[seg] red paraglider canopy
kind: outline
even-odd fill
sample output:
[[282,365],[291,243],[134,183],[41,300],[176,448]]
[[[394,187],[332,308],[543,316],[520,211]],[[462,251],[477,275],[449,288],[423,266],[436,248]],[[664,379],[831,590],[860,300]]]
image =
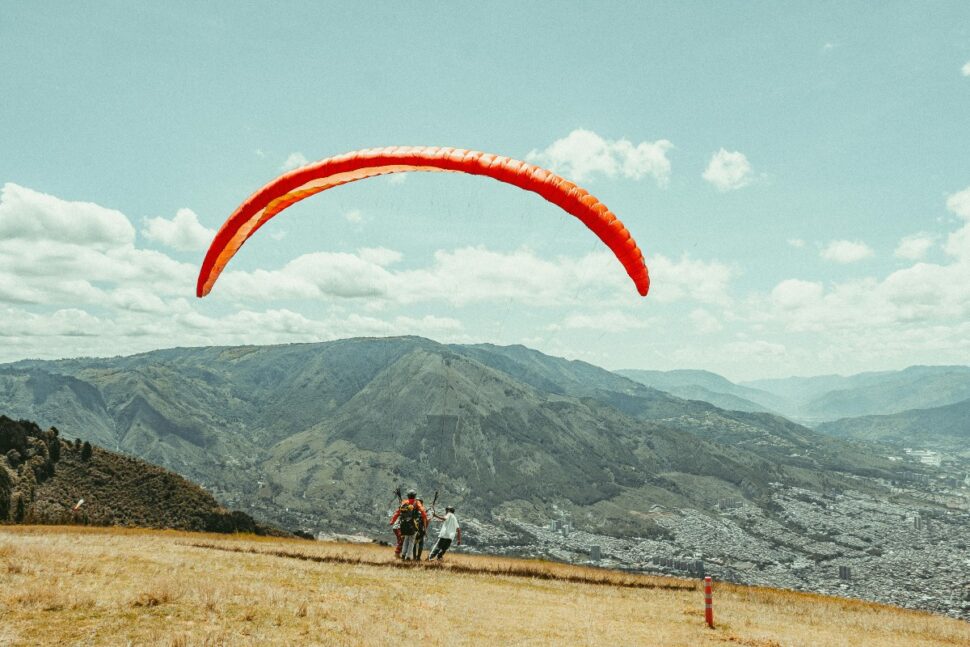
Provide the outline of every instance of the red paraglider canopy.
[[462,149],[431,147],[389,147],[356,151],[325,159],[281,175],[249,197],[226,221],[217,233],[204,259],[197,282],[197,297],[206,296],[229,261],[248,238],[270,219],[291,205],[312,195],[349,182],[389,173],[421,171],[438,172],[458,172],[489,177],[535,193],[579,219],[611,249],[634,282],[640,295],[647,296],[650,282],[642,252],[622,223],[596,198],[583,189],[546,169],[507,157]]

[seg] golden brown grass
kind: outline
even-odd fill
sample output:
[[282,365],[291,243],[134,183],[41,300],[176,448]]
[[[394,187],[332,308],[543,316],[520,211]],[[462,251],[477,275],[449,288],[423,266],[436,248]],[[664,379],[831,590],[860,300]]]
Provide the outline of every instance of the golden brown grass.
[[704,627],[702,591],[695,581],[613,572],[538,561],[451,554],[443,565],[404,565],[394,560],[390,548],[242,536],[232,537],[163,531],[0,526],[0,645],[269,645],[388,645],[404,640],[424,645],[664,645],[728,644],[767,647],[778,645],[970,645],[970,623],[864,602],[761,588],[715,584],[716,630]]

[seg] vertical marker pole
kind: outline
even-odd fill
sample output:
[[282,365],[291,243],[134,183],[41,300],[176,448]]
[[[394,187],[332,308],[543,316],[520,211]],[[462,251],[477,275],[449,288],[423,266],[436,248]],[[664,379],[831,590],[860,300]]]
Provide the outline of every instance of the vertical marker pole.
[[712,579],[709,575],[704,578],[705,608],[705,619],[708,626],[713,629],[714,627],[712,597]]

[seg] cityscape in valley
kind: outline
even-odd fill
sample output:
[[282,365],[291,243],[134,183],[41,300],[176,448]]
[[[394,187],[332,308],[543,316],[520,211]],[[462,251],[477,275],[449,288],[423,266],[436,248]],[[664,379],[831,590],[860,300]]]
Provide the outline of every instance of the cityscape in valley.
[[[434,492],[461,509],[468,551],[547,558],[691,578],[707,574],[721,580],[855,597],[969,618],[970,586],[954,580],[968,568],[967,538],[970,527],[970,454],[965,443],[970,369],[958,366],[916,367],[902,371],[828,379],[838,390],[821,390],[800,409],[829,419],[814,430],[767,411],[756,399],[793,412],[799,403],[779,385],[738,385],[710,373],[619,374],[518,346],[444,345],[420,337],[353,339],[317,344],[163,350],[131,357],[20,362],[0,366],[0,396],[9,414],[63,430],[84,428],[91,443],[157,463],[199,483],[221,502],[263,521],[316,537],[390,541],[388,499],[396,488],[416,486],[426,498]],[[745,412],[659,390],[660,384],[684,396],[705,390],[710,401],[748,396]],[[864,390],[869,408],[856,417],[841,417],[843,402],[855,406]]]

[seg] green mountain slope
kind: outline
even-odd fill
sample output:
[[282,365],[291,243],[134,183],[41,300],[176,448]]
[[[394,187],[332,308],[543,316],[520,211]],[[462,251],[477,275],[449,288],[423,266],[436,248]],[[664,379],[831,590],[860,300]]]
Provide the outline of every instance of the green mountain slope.
[[[818,434],[770,414],[725,411],[706,403],[680,399],[594,366],[553,357],[522,347],[448,346],[420,338],[406,337],[264,347],[174,349],[121,358],[26,362],[0,367],[3,388],[0,409],[62,427],[68,434],[86,436],[87,419],[103,445],[168,467],[203,485],[225,503],[286,525],[372,529],[382,525],[394,485],[415,485],[486,518],[514,512],[519,517],[547,518],[555,509],[575,511],[577,523],[607,526],[617,533],[645,535],[656,531],[646,514],[654,503],[706,508],[722,497],[744,497],[757,502],[772,480],[812,486],[840,482],[853,474],[890,473],[896,466],[871,455],[868,449]],[[23,375],[42,375],[58,387],[37,393]]]

